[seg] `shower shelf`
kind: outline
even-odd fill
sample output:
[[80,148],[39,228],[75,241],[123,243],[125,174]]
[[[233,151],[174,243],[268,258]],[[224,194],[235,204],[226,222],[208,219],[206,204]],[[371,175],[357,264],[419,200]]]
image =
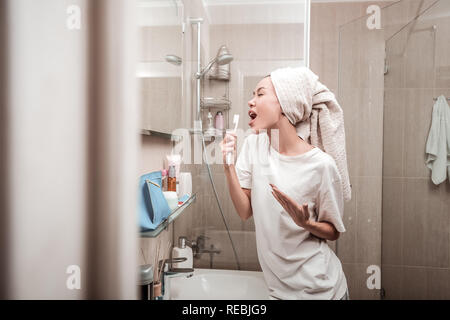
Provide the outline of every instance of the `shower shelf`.
[[226,74],[228,75],[214,76],[207,76],[206,79],[209,80],[228,81],[226,82],[230,81],[230,73]]
[[140,237],[143,238],[150,238],[157,237],[163,230],[167,229],[167,228],[170,224],[172,222],[188,207],[196,200],[196,193],[193,193],[189,199],[185,201],[182,205],[177,208],[154,230],[148,231],[141,231],[140,233]]
[[[210,134],[208,134],[207,129],[203,129],[203,133],[205,137],[223,137],[225,134],[226,133],[226,129],[215,129],[215,133],[214,135]],[[201,130],[199,129],[194,129],[190,128],[189,131],[190,134],[200,134],[201,132]]]
[[201,109],[217,108],[225,110],[229,110],[231,105],[231,101],[224,97],[219,98],[211,97],[205,97],[201,99]]
[[170,139],[176,141],[180,140],[183,137],[179,135],[173,135],[173,134],[156,131],[155,130],[141,129],[141,135],[154,136],[162,137],[163,138]]

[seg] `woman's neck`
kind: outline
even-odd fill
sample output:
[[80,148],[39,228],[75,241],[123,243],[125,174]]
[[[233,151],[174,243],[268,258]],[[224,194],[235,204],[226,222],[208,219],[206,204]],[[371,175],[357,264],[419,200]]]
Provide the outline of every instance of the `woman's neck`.
[[267,133],[269,138],[269,142],[275,150],[276,150],[281,154],[288,155],[295,155],[300,154],[307,151],[311,149],[311,145],[300,138],[297,134],[296,129],[289,121],[286,117],[282,117],[278,123],[273,127],[267,129]]

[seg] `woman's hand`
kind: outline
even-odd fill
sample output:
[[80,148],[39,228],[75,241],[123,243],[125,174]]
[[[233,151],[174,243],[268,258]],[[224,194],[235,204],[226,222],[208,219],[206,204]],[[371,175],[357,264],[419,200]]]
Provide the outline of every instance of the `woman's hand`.
[[275,185],[269,184],[272,188],[272,194],[276,199],[283,207],[289,214],[297,225],[301,227],[306,229],[310,224],[309,219],[310,215],[308,209],[308,205],[309,204],[305,203],[301,206],[294,200],[284,193],[279,190]]
[[309,216],[308,205],[309,204],[305,203],[301,206],[298,204],[291,198],[282,192],[274,185],[270,184],[272,188],[272,193],[277,200],[289,214],[297,225],[307,230],[314,235],[322,239],[333,241],[338,240],[340,233],[336,229],[332,223],[326,221],[318,222],[313,220],[309,220],[310,214]]
[[236,148],[236,144],[237,138],[236,133],[232,132],[227,132],[225,135],[224,139],[222,140],[220,144],[222,152],[223,158],[223,163],[225,167],[226,168],[230,166],[226,163],[226,156],[228,152],[232,152],[233,154],[233,161],[232,165],[236,164],[236,153],[237,155]]

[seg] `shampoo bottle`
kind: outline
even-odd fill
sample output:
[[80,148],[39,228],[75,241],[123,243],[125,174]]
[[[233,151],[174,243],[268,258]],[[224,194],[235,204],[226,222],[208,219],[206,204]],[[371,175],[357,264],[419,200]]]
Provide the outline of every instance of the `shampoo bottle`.
[[175,263],[173,265],[174,268],[193,268],[193,253],[192,248],[186,245],[187,238],[185,237],[179,237],[178,242],[178,247],[174,247],[172,253],[172,258],[184,257],[188,259],[185,262]]
[[172,191],[176,192],[176,172],[175,165],[170,165],[169,169],[168,178],[167,191]]

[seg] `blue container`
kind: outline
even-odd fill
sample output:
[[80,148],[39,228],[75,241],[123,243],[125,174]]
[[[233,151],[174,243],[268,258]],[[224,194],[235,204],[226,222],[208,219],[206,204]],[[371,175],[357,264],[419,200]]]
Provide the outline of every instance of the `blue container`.
[[139,223],[142,231],[154,230],[170,215],[171,211],[163,193],[162,186],[162,175],[161,171],[155,171],[141,176],[139,180],[139,192],[138,207]]

